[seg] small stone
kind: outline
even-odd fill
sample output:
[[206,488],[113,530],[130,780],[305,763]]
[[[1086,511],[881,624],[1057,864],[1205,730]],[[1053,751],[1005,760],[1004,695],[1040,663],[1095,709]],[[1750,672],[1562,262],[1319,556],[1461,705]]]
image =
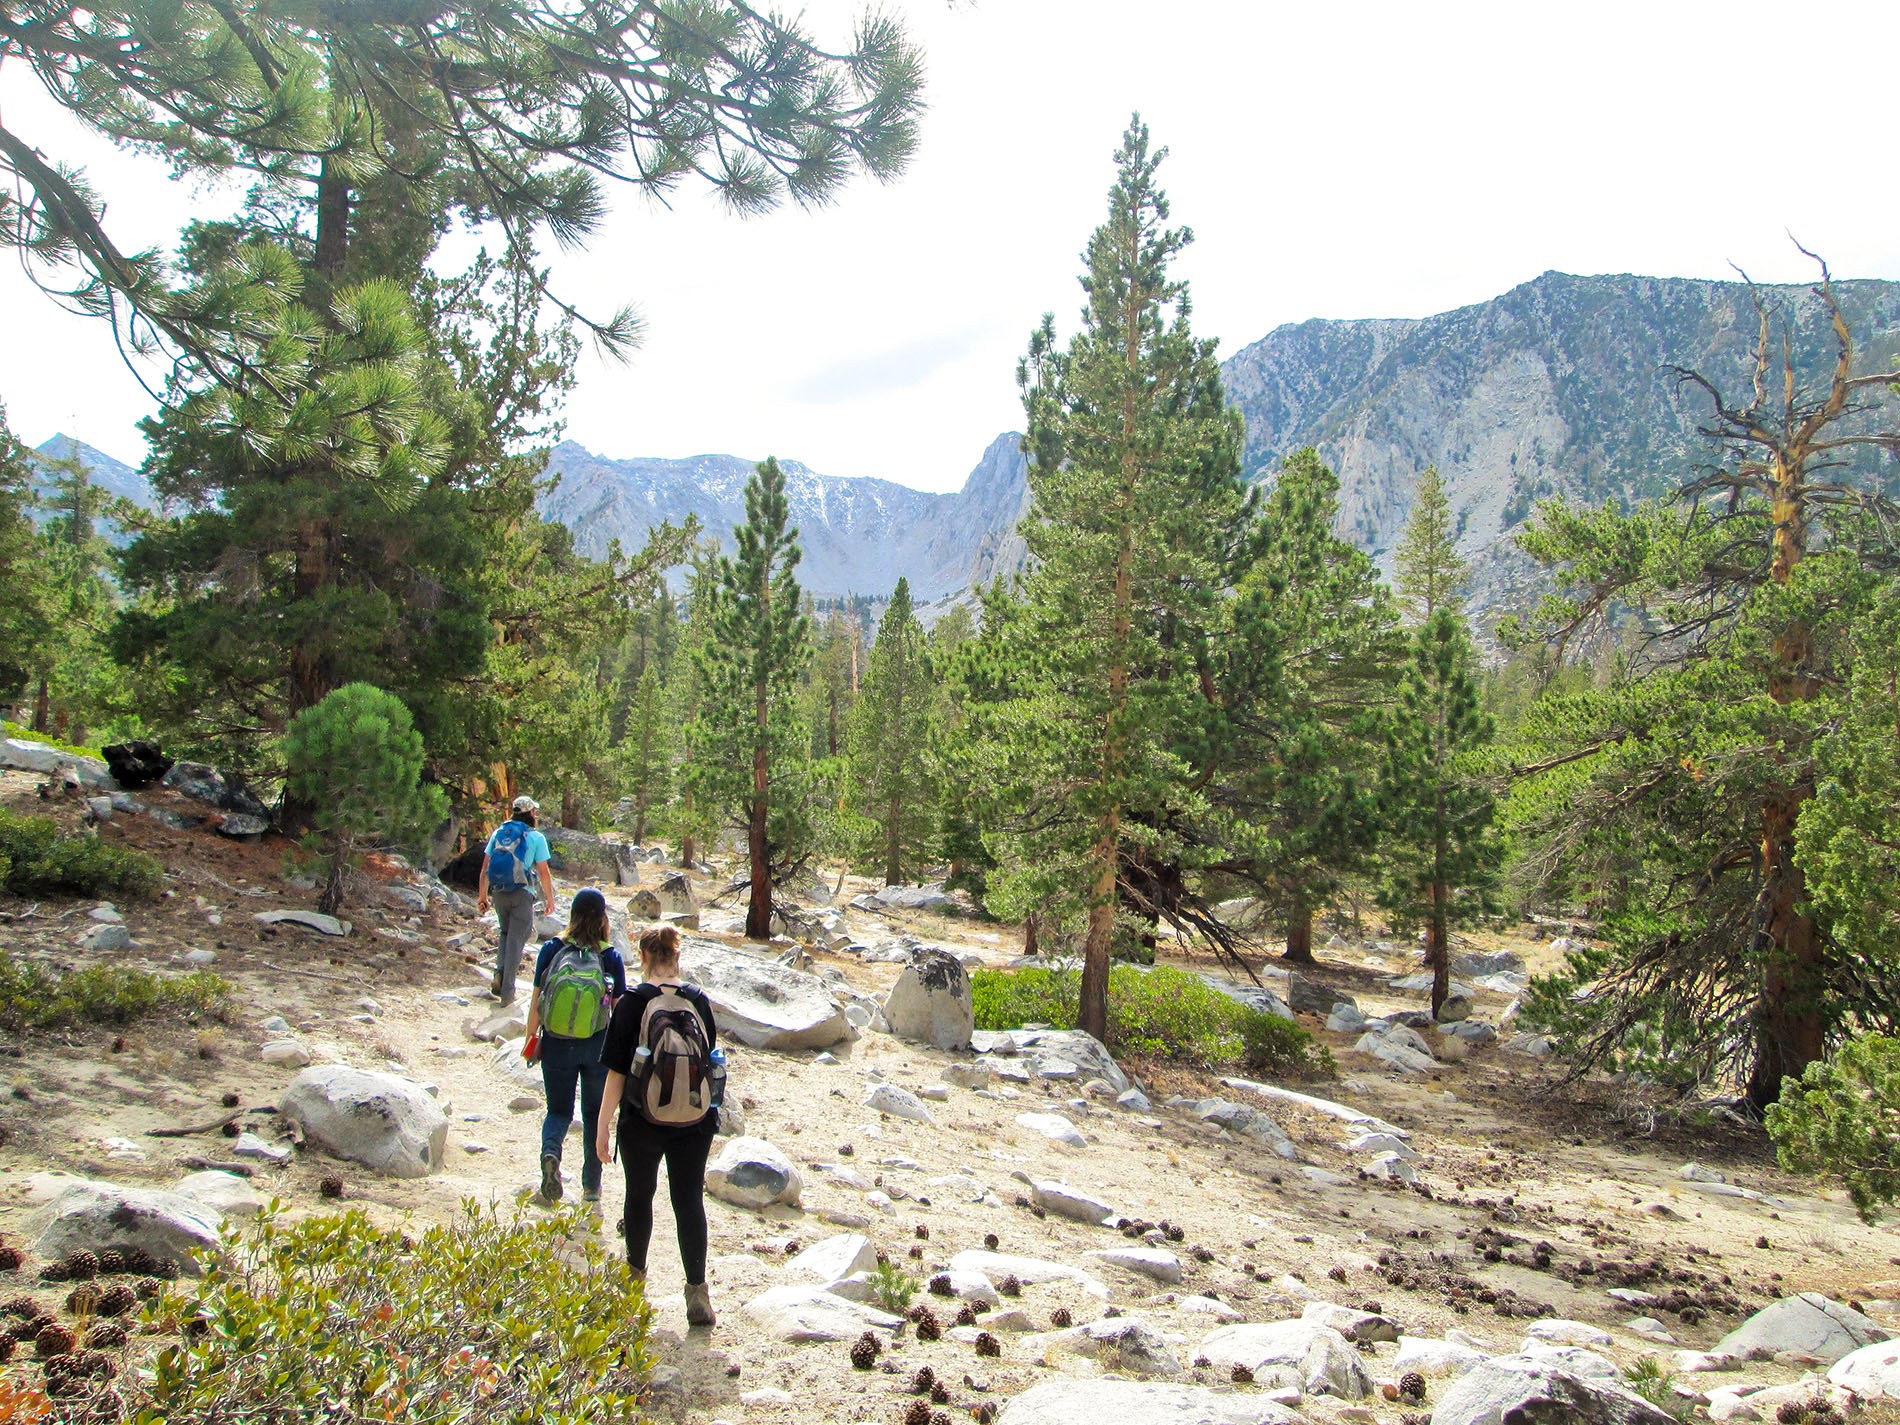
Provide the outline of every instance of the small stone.
[[278,1040],[265,1044],[259,1052],[263,1062],[279,1067],[298,1069],[311,1064],[312,1055],[300,1042],[293,1040]]
[[235,1156],[257,1158],[276,1163],[289,1160],[292,1150],[268,1143],[254,1134],[246,1132],[240,1134],[230,1149]]

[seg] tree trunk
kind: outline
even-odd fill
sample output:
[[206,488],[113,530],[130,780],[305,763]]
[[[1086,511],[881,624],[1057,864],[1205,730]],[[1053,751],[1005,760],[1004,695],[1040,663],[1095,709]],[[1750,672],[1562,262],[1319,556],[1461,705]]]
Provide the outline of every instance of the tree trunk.
[[1114,895],[1117,872],[1118,814],[1112,810],[1102,819],[1100,835],[1092,854],[1096,867],[1089,908],[1079,995],[1079,1027],[1099,1040],[1107,1041],[1107,994],[1115,905]]
[[767,833],[769,785],[769,755],[766,737],[769,715],[766,686],[760,682],[755,689],[755,734],[752,787],[748,821],[748,846],[750,865],[750,890],[746,926],[747,939],[769,940],[772,903],[772,892]]
[[353,847],[349,839],[340,835],[333,840],[328,871],[325,884],[318,903],[318,910],[325,914],[336,915],[343,903],[349,861]]
[[1449,887],[1442,881],[1434,880],[1431,887],[1432,907],[1427,929],[1427,953],[1432,972],[1432,1012],[1435,1019],[1449,994],[1448,911]]
[[902,884],[902,874],[899,814],[899,799],[893,794],[888,809],[886,851],[885,884],[891,886]]
[[644,845],[644,833],[646,824],[648,792],[646,779],[643,778],[636,795],[636,821],[634,829],[635,844]]
[[50,727],[50,675],[43,671],[38,680],[31,727],[34,732],[47,733]]
[[1025,917],[1024,928],[1023,955],[1034,956],[1039,954],[1038,943],[1038,916],[1036,912],[1031,912]]
[[561,825],[568,829],[579,829],[580,809],[578,794],[571,789],[563,789],[561,807]]
[[689,786],[682,794],[681,803],[683,823],[681,845],[681,863],[682,869],[690,868],[694,862],[697,845],[692,823],[694,796]]
[[1312,934],[1313,914],[1311,906],[1302,898],[1294,901],[1289,907],[1286,922],[1286,937],[1283,958],[1290,962],[1301,964],[1315,964],[1312,948]]
[[[1825,1029],[1820,1005],[1825,974],[1824,946],[1806,902],[1804,874],[1795,857],[1794,834],[1801,808],[1813,793],[1813,786],[1801,780],[1764,806],[1760,862],[1763,880],[1757,914],[1757,947],[1762,959],[1762,982],[1758,1013],[1756,1058],[1745,1090],[1750,1103],[1760,1110],[1778,1100],[1784,1078],[1800,1076],[1808,1065],[1825,1057]],[[1807,552],[1803,460],[1784,456],[1775,463],[1771,580],[1785,585]],[[1814,650],[1811,632],[1803,620],[1792,618],[1771,642],[1776,666],[1768,681],[1770,696],[1782,707],[1812,699],[1818,689],[1810,665]]]
[[316,209],[317,231],[313,265],[320,276],[332,284],[340,279],[347,259],[350,210],[350,183],[337,164],[326,158],[321,165],[318,179]]

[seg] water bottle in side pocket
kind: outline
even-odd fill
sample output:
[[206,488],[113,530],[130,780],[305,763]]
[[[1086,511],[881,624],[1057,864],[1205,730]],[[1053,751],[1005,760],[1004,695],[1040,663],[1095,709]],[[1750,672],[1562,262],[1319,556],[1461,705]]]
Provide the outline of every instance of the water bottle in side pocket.
[[710,1051],[710,1070],[709,1079],[710,1107],[716,1109],[722,1106],[726,1087],[727,1075],[726,1052],[720,1048],[715,1048]]

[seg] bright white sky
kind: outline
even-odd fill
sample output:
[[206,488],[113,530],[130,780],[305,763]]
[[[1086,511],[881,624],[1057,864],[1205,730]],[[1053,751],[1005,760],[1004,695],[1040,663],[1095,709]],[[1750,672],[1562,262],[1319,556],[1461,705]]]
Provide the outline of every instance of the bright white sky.
[[[587,358],[568,411],[570,436],[606,456],[778,453],[830,474],[877,475],[932,489],[956,489],[993,435],[1020,424],[1013,366],[1042,311],[1074,329],[1080,250],[1103,212],[1113,149],[1133,108],[1174,155],[1161,171],[1177,220],[1198,234],[1181,269],[1193,285],[1196,327],[1231,353],[1282,323],[1315,317],[1420,316],[1492,297],[1547,269],[1727,278],[1734,262],[1764,281],[1802,281],[1812,273],[1786,233],[1828,257],[1837,275],[1900,277],[1900,190],[1886,180],[1900,9],[1888,3],[1605,3],[1584,7],[1417,3],[1289,4],[1256,0],[897,0],[928,53],[931,105],[918,158],[898,184],[853,186],[829,210],[736,220],[696,193],[667,210],[625,196],[589,252],[555,259],[561,289],[602,312],[632,299],[649,321],[646,345],[627,366]],[[0,267],[0,391],[15,431],[34,444],[62,429],[136,464],[149,400],[121,366],[103,326],[58,312],[12,269]],[[85,147],[123,243],[163,241],[206,196],[172,184],[158,163]],[[28,90],[18,69],[0,74],[7,124],[60,157],[82,152],[71,128]],[[804,11],[821,40],[843,41],[855,3],[815,0]]]

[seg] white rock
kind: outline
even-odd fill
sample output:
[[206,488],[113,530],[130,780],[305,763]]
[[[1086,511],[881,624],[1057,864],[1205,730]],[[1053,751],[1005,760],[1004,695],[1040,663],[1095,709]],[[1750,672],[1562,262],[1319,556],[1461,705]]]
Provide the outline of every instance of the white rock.
[[815,1286],[788,1284],[773,1287],[744,1304],[743,1312],[755,1325],[776,1339],[790,1343],[832,1342],[856,1338],[868,1328],[888,1330],[898,1325],[901,1319],[867,1304],[851,1301]]
[[1275,1385],[1294,1384],[1311,1394],[1327,1392],[1348,1400],[1361,1399],[1372,1392],[1372,1380],[1358,1354],[1340,1333],[1316,1322],[1302,1320],[1226,1326],[1205,1337],[1198,1353],[1220,1368],[1243,1364],[1253,1371],[1258,1383]]
[[172,1192],[199,1202],[229,1217],[248,1217],[260,1214],[266,1201],[255,1192],[247,1180],[229,1172],[208,1170],[189,1174],[173,1187]]
[[1726,1178],[1723,1173],[1695,1162],[1689,1162],[1676,1171],[1676,1176],[1685,1181],[1709,1183],[1726,1183]]
[[1062,1114],[1052,1113],[1023,1113],[1016,1116],[1015,1121],[1018,1126],[1026,1128],[1047,1138],[1080,1148],[1087,1146],[1087,1141],[1071,1120]]
[[1838,1359],[1827,1372],[1827,1380],[1871,1399],[1900,1399],[1900,1343],[1882,1342],[1860,1348]]
[[526,1032],[526,1007],[512,1007],[478,1019],[472,1019],[464,1023],[463,1032],[472,1041],[490,1043],[523,1038]]
[[1301,1319],[1329,1327],[1343,1335],[1360,1342],[1397,1341],[1399,1337],[1398,1327],[1388,1319],[1376,1313],[1324,1302],[1312,1302],[1303,1309]]
[[970,1302],[979,1302],[993,1309],[1001,1304],[1001,1297],[988,1275],[979,1271],[954,1269],[940,1274],[944,1277],[954,1299]]
[[1614,1340],[1607,1332],[1583,1322],[1559,1318],[1547,1318],[1532,1322],[1526,1329],[1526,1336],[1533,1340],[1551,1343],[1584,1346],[1611,1346]]
[[1114,1379],[1064,1378],[1043,1381],[1009,1399],[998,1419],[998,1425],[1102,1425],[1106,1421],[1119,1425],[1296,1425],[1300,1416],[1251,1394],[1193,1386]]
[[1676,1339],[1663,1325],[1658,1319],[1646,1316],[1637,1316],[1625,1322],[1625,1329],[1661,1344],[1670,1345],[1676,1344]]
[[1276,1290],[1299,1301],[1315,1301],[1320,1299],[1319,1295],[1303,1281],[1289,1274],[1283,1274],[1274,1280],[1273,1285]]
[[918,1098],[908,1091],[891,1084],[877,1084],[864,1099],[865,1105],[885,1114],[934,1126],[934,1117]]
[[1397,1153],[1388,1151],[1376,1154],[1367,1162],[1363,1170],[1369,1177],[1395,1180],[1408,1183],[1417,1181],[1417,1172],[1411,1163]]
[[1425,1338],[1402,1335],[1398,1337],[1397,1350],[1390,1364],[1393,1371],[1401,1373],[1412,1369],[1429,1376],[1461,1375],[1487,1359],[1487,1353],[1448,1339]]
[[796,1168],[786,1156],[766,1139],[739,1135],[726,1142],[715,1160],[708,1165],[705,1179],[706,1191],[723,1201],[757,1209],[776,1203],[798,1206],[802,1197],[802,1180]]
[[897,1211],[894,1201],[888,1194],[880,1190],[874,1190],[866,1194],[865,1200],[867,1205],[885,1216],[895,1216]]
[[704,990],[712,1004],[720,1034],[749,1047],[784,1050],[823,1049],[852,1039],[856,1033],[826,983],[817,976],[694,934],[683,937],[682,962],[685,978]]
[[1353,1153],[1375,1154],[1392,1153],[1408,1162],[1417,1162],[1421,1157],[1406,1142],[1390,1134],[1378,1133],[1364,1133],[1348,1141],[1343,1145],[1346,1151]]
[[1542,1368],[1556,1369],[1581,1378],[1621,1383],[1623,1378],[1620,1370],[1612,1360],[1583,1346],[1556,1343],[1529,1338],[1522,1342],[1518,1357],[1534,1361]]
[[1203,1121],[1217,1123],[1231,1132],[1263,1143],[1279,1156],[1290,1161],[1297,1157],[1297,1147],[1273,1119],[1259,1110],[1222,1099],[1206,1099],[1193,1106],[1190,1111]]
[[786,1264],[787,1271],[808,1276],[824,1283],[834,1282],[858,1272],[871,1272],[877,1267],[877,1252],[872,1243],[860,1233],[845,1233],[824,1240],[805,1249]]
[[921,947],[910,958],[883,1002],[883,1014],[893,1034],[905,1039],[927,1043],[942,1051],[969,1048],[975,1025],[971,986],[968,974],[955,954],[933,947]]
[[1182,1280],[1182,1265],[1174,1253],[1158,1248],[1134,1248],[1130,1247],[1090,1251],[1088,1256],[1126,1269],[1164,1283],[1177,1284]]
[[1522,1356],[1493,1357],[1475,1366],[1448,1387],[1433,1410],[1432,1425],[1503,1425],[1508,1420],[1562,1421],[1566,1425],[1671,1425],[1675,1417],[1610,1380],[1587,1378],[1565,1372],[1550,1363]]
[[1153,1105],[1147,1096],[1139,1090],[1131,1088],[1120,1094],[1115,1101],[1119,1106],[1140,1113],[1152,1112]]
[[340,920],[335,917],[317,912],[291,909],[254,913],[254,919],[268,925],[291,923],[331,937],[347,937],[352,929],[350,922]]
[[255,1158],[277,1163],[285,1162],[293,1155],[289,1148],[270,1143],[253,1133],[244,1132],[234,1141],[231,1150],[234,1156]]
[[1812,1291],[1772,1302],[1718,1342],[1713,1351],[1751,1357],[1789,1351],[1814,1356],[1830,1364],[1868,1345],[1888,1340],[1892,1334],[1861,1313]]
[[80,947],[88,952],[107,953],[128,951],[134,948],[133,938],[123,924],[107,923],[93,925],[81,934],[79,941]]
[[1215,1298],[1199,1295],[1191,1295],[1180,1299],[1175,1304],[1177,1310],[1191,1315],[1209,1316],[1222,1323],[1232,1323],[1244,1320],[1243,1313],[1225,1302]]
[[1104,1350],[1113,1349],[1121,1370],[1141,1375],[1175,1375],[1180,1373],[1181,1365],[1160,1332],[1141,1317],[1126,1315],[1099,1319],[1080,1329],[1093,1349],[1089,1354],[1098,1354]]
[[287,1088],[279,1104],[279,1113],[302,1128],[309,1140],[335,1154],[393,1177],[423,1177],[440,1167],[449,1125],[442,1109],[417,1083],[395,1075],[332,1064],[303,1069]]
[[1254,1093],[1272,1100],[1289,1103],[1328,1116],[1369,1131],[1384,1133],[1409,1141],[1412,1135],[1410,1131],[1389,1123],[1369,1113],[1339,1103],[1279,1087],[1238,1078],[1224,1078],[1220,1081],[1224,1086]]
[[970,1062],[958,1062],[945,1065],[940,1076],[944,1083],[970,1089],[980,1089],[987,1086],[992,1076],[991,1066],[986,1060],[978,1059]]
[[1036,1205],[1051,1213],[1093,1225],[1100,1225],[1119,1215],[1113,1207],[1101,1200],[1058,1180],[1039,1179],[1032,1182],[1030,1196]]
[[1011,1274],[1027,1285],[1038,1285],[1060,1281],[1074,1281],[1096,1298],[1107,1299],[1108,1289],[1100,1279],[1080,1269],[1050,1260],[992,1252],[978,1249],[968,1249],[953,1256],[949,1264],[950,1270],[982,1273],[993,1280]]
[[948,1102],[950,1097],[950,1089],[948,1085],[937,1084],[921,1086],[916,1092],[916,1097],[922,1100],[939,1103]]
[[184,1274],[198,1275],[197,1252],[221,1252],[222,1212],[197,1199],[173,1192],[121,1186],[108,1182],[79,1179],[65,1182],[29,1223],[29,1229],[38,1233],[35,1249],[40,1257],[57,1260],[83,1250],[96,1253],[111,1248],[141,1248],[160,1261],[176,1264]]

